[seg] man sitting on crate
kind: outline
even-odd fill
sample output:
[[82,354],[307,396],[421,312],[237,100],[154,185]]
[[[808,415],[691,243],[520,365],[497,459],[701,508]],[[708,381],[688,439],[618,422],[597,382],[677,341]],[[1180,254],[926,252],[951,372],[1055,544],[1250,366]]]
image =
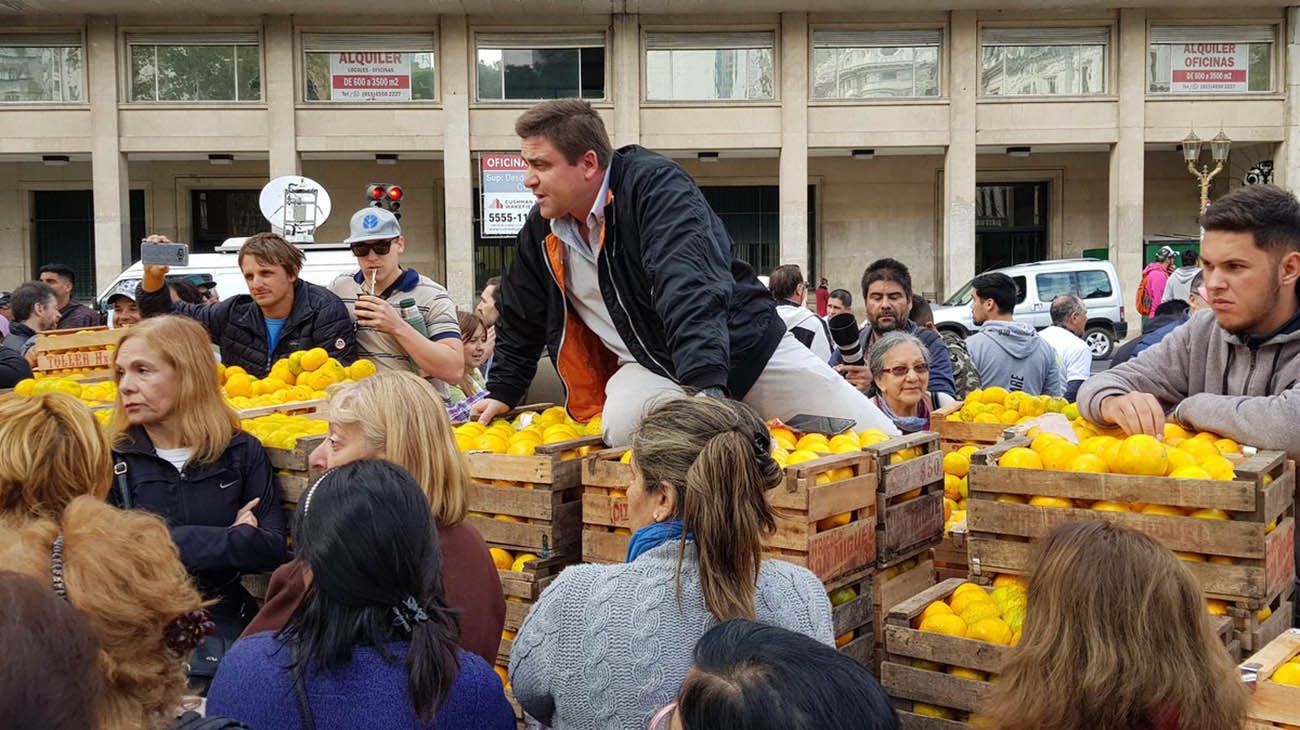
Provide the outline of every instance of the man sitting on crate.
[[1090,378],[1078,391],[1079,412],[1090,421],[1119,426],[1131,434],[1161,435],[1167,420],[1191,429],[1214,432],[1237,441],[1262,448],[1284,450],[1293,458],[1300,458],[1300,202],[1290,193],[1277,187],[1262,185],[1241,187],[1216,201],[1203,217],[1204,236],[1200,251],[1211,311],[1198,312],[1162,340],[1132,360]]
[[486,386],[492,397],[476,404],[473,414],[487,423],[521,401],[535,373],[541,349],[546,345],[567,391],[567,410],[581,421],[602,413],[606,443],[625,446],[644,413],[656,402],[691,390],[743,400],[765,416],[785,418],[802,413],[850,418],[861,428],[876,427],[894,435],[898,431],[879,409],[786,331],[770,296],[749,265],[733,257],[731,240],[693,180],[673,161],[635,145],[613,151],[602,121],[587,101],[557,100],[537,104],[515,122],[528,172],[525,182],[538,199],[517,239],[515,256],[502,281],[495,360]]

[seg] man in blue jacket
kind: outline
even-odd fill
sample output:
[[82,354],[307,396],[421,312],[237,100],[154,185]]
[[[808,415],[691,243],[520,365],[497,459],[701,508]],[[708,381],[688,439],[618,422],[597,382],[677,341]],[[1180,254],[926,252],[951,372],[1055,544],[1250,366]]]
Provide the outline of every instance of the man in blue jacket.
[[535,373],[541,350],[546,346],[567,392],[567,411],[583,422],[603,412],[604,439],[612,445],[626,445],[644,413],[657,401],[691,392],[746,401],[765,418],[784,418],[803,413],[851,418],[859,428],[875,427],[896,434],[893,424],[865,397],[786,332],[769,293],[748,264],[734,257],[731,239],[689,175],[669,159],[634,145],[613,151],[603,123],[587,101],[557,99],[536,105],[517,119],[516,129],[529,170],[525,182],[538,199],[517,239],[515,256],[502,281],[495,360],[486,388],[492,396],[477,404],[472,413],[485,423],[521,402]]

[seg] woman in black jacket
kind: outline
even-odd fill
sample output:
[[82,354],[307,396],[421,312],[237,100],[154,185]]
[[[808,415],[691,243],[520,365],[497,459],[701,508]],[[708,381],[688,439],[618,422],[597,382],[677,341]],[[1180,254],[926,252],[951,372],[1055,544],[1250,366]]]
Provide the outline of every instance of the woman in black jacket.
[[221,600],[212,610],[221,636],[236,637],[257,609],[239,582],[240,574],[269,572],[288,560],[286,523],[279,484],[262,444],[241,430],[237,414],[224,402],[208,337],[200,324],[177,315],[148,319],[131,328],[122,338],[114,356],[119,398],[108,430],[119,475],[110,494],[110,503],[158,513],[168,524],[182,560],[205,597]]

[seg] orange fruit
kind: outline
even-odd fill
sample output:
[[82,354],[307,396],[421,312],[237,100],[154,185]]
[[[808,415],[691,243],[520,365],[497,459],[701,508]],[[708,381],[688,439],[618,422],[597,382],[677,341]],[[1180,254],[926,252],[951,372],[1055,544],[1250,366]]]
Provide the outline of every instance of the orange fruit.
[[1001,618],[991,617],[976,622],[970,625],[967,638],[1002,645],[1009,645],[1013,634],[1012,630]]
[[1167,475],[1171,478],[1178,478],[1207,480],[1212,479],[1212,475],[1207,470],[1195,465],[1178,467]]
[[1039,453],[1045,470],[1063,471],[1068,470],[1075,458],[1081,455],[1080,449],[1075,445],[1067,441],[1063,441],[1055,443],[1050,443]]
[[1221,456],[1218,450],[1212,443],[1200,438],[1193,438],[1184,441],[1177,446],[1177,448],[1190,454],[1195,458],[1198,463],[1204,459],[1213,456]]
[[1029,501],[1030,506],[1034,506],[1052,508],[1073,508],[1074,504],[1072,500],[1065,498],[1050,496],[1033,496]]
[[944,472],[958,478],[967,476],[971,465],[970,457],[960,451],[955,451],[949,453],[944,456],[943,461]]
[[1014,447],[1005,452],[998,460],[999,467],[1014,468],[1043,469],[1043,462],[1039,455],[1030,449],[1022,447]]
[[1104,459],[1101,457],[1092,453],[1081,453],[1073,458],[1067,467],[1065,471],[1091,473],[1108,473],[1109,469]]
[[1241,450],[1240,445],[1234,440],[1227,438],[1221,438],[1214,441],[1213,444],[1221,454],[1240,454]]
[[967,634],[967,627],[965,621],[958,616],[953,614],[936,613],[921,622],[919,629],[924,632],[928,632],[964,638]]
[[821,519],[817,523],[817,531],[823,531],[828,530],[845,525],[849,524],[852,518],[852,512],[845,512]]
[[228,376],[225,388],[226,397],[250,397],[254,395],[252,391],[253,378],[245,373],[240,372]]
[[1199,466],[1210,474],[1213,479],[1218,480],[1231,480],[1235,479],[1235,469],[1233,463],[1224,457],[1219,455],[1209,456],[1199,461]]
[[1120,502],[1106,501],[1096,501],[1090,509],[1097,511],[1124,512],[1128,512],[1132,511],[1129,505]]
[[1118,453],[1118,465],[1111,465],[1117,473],[1146,476],[1165,476],[1168,466],[1168,457],[1164,446],[1153,437],[1143,434],[1128,436],[1121,444]]
[[308,371],[316,371],[329,360],[329,354],[322,348],[318,347],[305,351],[300,359],[300,364],[303,370]]
[[496,568],[500,570],[506,570],[510,569],[514,561],[514,556],[507,550],[497,547],[490,547],[489,551]]
[[373,361],[366,358],[360,358],[346,368],[349,379],[355,380],[359,380],[374,374],[377,370],[376,366]]

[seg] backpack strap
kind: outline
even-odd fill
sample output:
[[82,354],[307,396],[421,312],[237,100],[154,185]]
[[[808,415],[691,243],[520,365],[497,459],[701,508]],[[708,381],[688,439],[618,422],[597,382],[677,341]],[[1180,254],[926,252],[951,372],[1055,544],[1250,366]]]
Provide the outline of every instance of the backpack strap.
[[123,460],[119,459],[115,459],[114,470],[116,485],[121,503],[122,509],[132,509],[134,506],[127,474],[128,474],[128,464]]

